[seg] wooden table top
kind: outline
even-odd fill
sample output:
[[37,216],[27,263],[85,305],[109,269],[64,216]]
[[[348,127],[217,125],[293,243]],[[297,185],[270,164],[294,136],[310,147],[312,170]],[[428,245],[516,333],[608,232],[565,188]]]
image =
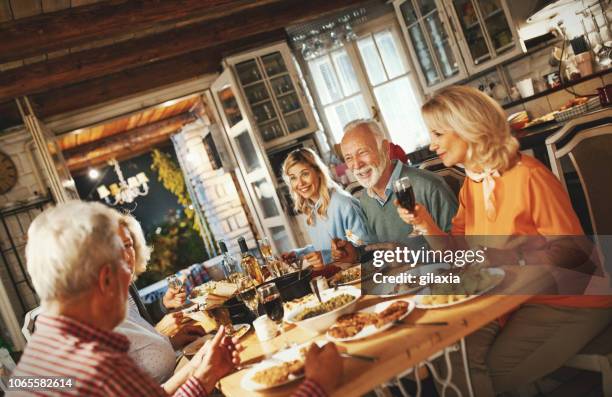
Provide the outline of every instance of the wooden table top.
[[[505,280],[495,290],[495,295],[482,296],[467,302],[447,308],[423,310],[417,308],[405,319],[406,323],[446,321],[449,325],[415,327],[404,325],[395,326],[380,334],[358,341],[338,344],[341,349],[352,353],[378,357],[378,362],[371,363],[345,358],[342,382],[332,395],[337,396],[355,396],[362,395],[417,364],[499,317],[510,312],[529,299],[533,295],[511,295],[519,291],[524,291],[526,285],[536,284],[540,274],[537,268],[522,267],[519,272],[516,267],[507,267]],[[220,388],[223,394],[230,397],[250,395],[267,396],[288,396],[300,385],[299,381],[258,393],[241,388],[240,382],[247,369],[229,375],[220,381]],[[265,355],[276,352],[281,348],[283,341],[280,336],[265,342],[260,342],[252,330],[240,343],[246,348],[241,354],[242,364],[260,361]],[[285,338],[290,342],[303,343],[309,341],[326,340],[325,335],[317,335],[297,327],[285,331]],[[364,296],[356,306],[360,309],[385,300],[375,296]]]

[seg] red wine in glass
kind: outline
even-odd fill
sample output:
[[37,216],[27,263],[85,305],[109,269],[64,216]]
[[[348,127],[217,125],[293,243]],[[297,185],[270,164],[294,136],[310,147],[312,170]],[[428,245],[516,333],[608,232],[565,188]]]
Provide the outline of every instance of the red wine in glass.
[[412,186],[409,186],[402,189],[403,190],[396,191],[396,195],[399,202],[402,207],[412,212],[415,208],[416,201],[414,193]]
[[[414,212],[416,203],[416,201],[413,188],[409,177],[402,177],[394,182],[393,187],[397,199],[401,207],[406,209],[411,212]],[[421,235],[421,232],[413,226],[413,230],[409,236],[414,236]]]
[[272,295],[265,298],[263,304],[265,312],[270,319],[279,324],[282,320],[284,315],[284,310],[282,302],[280,295]]

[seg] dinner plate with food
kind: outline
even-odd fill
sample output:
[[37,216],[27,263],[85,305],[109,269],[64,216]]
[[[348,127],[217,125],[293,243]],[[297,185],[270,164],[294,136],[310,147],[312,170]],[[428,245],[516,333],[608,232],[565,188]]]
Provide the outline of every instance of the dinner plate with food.
[[326,337],[330,340],[336,342],[346,342],[363,339],[380,333],[392,327],[395,321],[399,321],[405,318],[415,309],[415,303],[408,299],[397,299],[376,304],[354,313],[350,313],[339,317],[333,325],[327,330]]
[[417,308],[424,309],[432,309],[449,307],[469,301],[478,297],[488,292],[500,284],[503,280],[505,276],[505,270],[498,268],[483,268],[475,266],[464,271],[460,274],[461,282],[457,284],[435,284],[426,288],[413,298]]
[[352,285],[356,284],[360,282],[362,277],[361,265],[357,265],[341,271],[335,274],[330,280],[333,284],[338,285]]
[[446,263],[438,263],[434,264],[421,264],[407,270],[405,266],[393,269],[383,273],[388,276],[404,274],[413,276],[415,281],[414,283],[402,282],[392,282],[382,283],[374,286],[374,290],[370,293],[383,297],[397,297],[415,293],[424,287],[423,285],[419,283],[422,277],[425,277],[432,274],[436,275],[447,271],[451,269],[451,265]]
[[340,316],[347,313],[352,312],[357,302],[361,295],[361,290],[351,286],[346,286],[335,289],[328,289],[320,292],[322,302],[315,301],[311,301],[303,305],[299,305],[285,314],[285,321],[298,326],[312,332],[319,333],[325,332],[336,320]]
[[[312,343],[310,342],[304,344],[292,347],[278,352],[249,369],[242,378],[241,383],[241,387],[250,391],[261,391],[284,385],[290,383],[303,377],[304,373],[305,357]],[[326,342],[315,342],[321,346]]]

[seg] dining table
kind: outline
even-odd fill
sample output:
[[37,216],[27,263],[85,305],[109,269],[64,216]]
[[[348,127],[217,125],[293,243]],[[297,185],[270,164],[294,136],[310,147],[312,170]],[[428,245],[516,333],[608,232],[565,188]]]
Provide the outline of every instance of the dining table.
[[[515,266],[502,267],[505,272],[505,276],[502,282],[488,294],[446,308],[426,309],[415,308],[402,322],[381,333],[359,340],[337,344],[340,350],[352,354],[376,358],[374,362],[352,359],[344,359],[342,380],[330,396],[355,396],[362,395],[382,384],[416,366],[447,347],[459,342],[464,338],[490,322],[510,313],[539,292],[542,288],[542,280],[547,278],[547,271],[536,266],[519,267]],[[265,342],[259,341],[254,332],[250,331],[240,342],[244,349],[241,353],[242,365],[246,368],[225,376],[217,386],[225,396],[234,397],[249,395],[264,396],[289,396],[299,387],[301,380],[259,392],[244,389],[241,385],[242,378],[248,370],[249,364],[256,363],[283,349],[287,341],[300,344],[327,340],[324,334],[316,334],[293,325],[285,329],[285,333]],[[364,295],[357,303],[356,311],[383,301],[398,298]],[[412,296],[408,295],[401,298],[408,298]]]

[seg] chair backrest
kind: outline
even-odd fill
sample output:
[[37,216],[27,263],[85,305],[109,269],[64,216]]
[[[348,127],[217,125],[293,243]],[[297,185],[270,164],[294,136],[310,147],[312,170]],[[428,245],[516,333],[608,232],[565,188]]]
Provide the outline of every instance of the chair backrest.
[[445,167],[441,159],[435,158],[423,162],[419,166],[420,169],[425,169],[433,172],[443,177],[446,182],[453,191],[457,197],[462,186],[465,178],[465,173],[460,169],[456,167]]
[[566,188],[565,176],[561,164],[561,159],[566,156],[570,159],[577,173],[581,187],[585,196],[593,231],[597,235],[612,235],[612,212],[609,207],[612,199],[612,168],[610,161],[612,150],[612,109],[606,109],[592,115],[572,121],[560,131],[546,140],[552,170]]
[[39,306],[27,312],[24,316],[24,324],[22,328],[22,333],[27,341],[29,342],[31,336],[34,332],[35,328],[35,322],[38,315],[42,312],[42,308]]

